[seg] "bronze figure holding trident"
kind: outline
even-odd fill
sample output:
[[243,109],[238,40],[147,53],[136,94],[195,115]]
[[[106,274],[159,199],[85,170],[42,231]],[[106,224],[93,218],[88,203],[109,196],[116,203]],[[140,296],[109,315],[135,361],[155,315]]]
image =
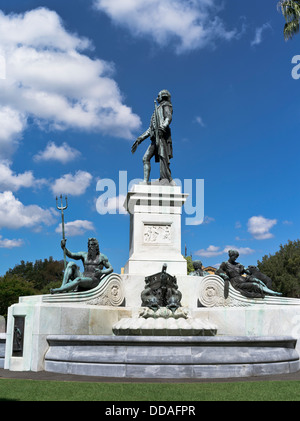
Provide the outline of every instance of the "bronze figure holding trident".
[[[61,210],[62,220],[62,236],[64,241],[66,241],[65,236],[64,218],[64,210],[68,208],[67,196],[65,196],[66,204],[64,207],[63,204],[62,193],[60,196],[61,201],[61,205],[59,208],[58,203],[58,199],[56,196],[56,206],[58,210]],[[66,270],[66,253],[64,249],[64,270]]]
[[84,267],[84,271],[82,274],[75,262],[69,262],[65,270],[62,284],[60,288],[52,289],[50,290],[51,294],[72,291],[86,291],[95,288],[102,280],[105,276],[113,272],[113,268],[105,254],[100,253],[99,244],[96,238],[88,238],[88,252],[81,252],[73,253],[66,248],[66,241],[64,238],[61,242],[61,246],[64,251],[64,254],[75,260],[81,260]]
[[[73,253],[66,248],[66,242],[64,224],[64,215],[63,211],[67,208],[68,205],[66,196],[66,206],[63,206],[62,199],[62,194],[61,197],[61,207],[57,207],[62,213],[62,230],[63,238],[61,241],[61,246],[64,252],[64,261],[65,267],[62,285],[58,288],[50,290],[51,294],[72,291],[86,291],[95,288],[102,280],[105,276],[113,272],[113,268],[105,255],[100,252],[98,240],[95,238],[88,238],[88,252],[81,252]],[[66,256],[67,256],[75,260],[81,260],[84,267],[84,271],[82,274],[75,262],[69,262],[66,266]]]

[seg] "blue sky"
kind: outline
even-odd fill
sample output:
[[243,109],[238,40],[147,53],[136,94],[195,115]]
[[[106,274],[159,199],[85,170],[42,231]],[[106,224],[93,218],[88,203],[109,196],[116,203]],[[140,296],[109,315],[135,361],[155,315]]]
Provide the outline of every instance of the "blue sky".
[[[97,182],[108,179],[115,183],[117,203],[122,202],[124,190],[119,188],[119,172],[126,172],[128,181],[143,177],[142,158],[148,144],[146,139],[133,156],[130,151],[131,145],[137,136],[147,129],[153,109],[153,101],[161,88],[171,91],[174,111],[172,125],[174,156],[171,165],[173,177],[183,181],[189,178],[193,184],[192,201],[196,203],[196,179],[204,179],[204,223],[198,224],[195,214],[193,225],[185,225],[186,213],[184,209],[182,225],[182,253],[186,244],[188,252],[206,266],[215,265],[227,259],[228,247],[240,250],[240,262],[246,265],[254,264],[266,254],[277,252],[281,243],[297,239],[300,231],[299,163],[300,80],[292,78],[293,57],[300,54],[300,36],[286,43],[283,38],[284,21],[273,0],[242,2],[238,0],[63,0],[0,0],[0,275],[21,261],[33,261],[50,257],[62,259],[60,221],[60,215],[55,206],[55,197],[61,193],[68,195],[69,206],[65,213],[68,246],[72,251],[86,250],[88,237],[95,236],[99,239],[101,251],[106,254],[118,273],[129,257],[129,217],[117,208],[113,214],[113,201],[107,202],[111,213],[98,212],[96,205],[103,192],[97,190]],[[151,177],[158,178],[158,166],[153,163]]]

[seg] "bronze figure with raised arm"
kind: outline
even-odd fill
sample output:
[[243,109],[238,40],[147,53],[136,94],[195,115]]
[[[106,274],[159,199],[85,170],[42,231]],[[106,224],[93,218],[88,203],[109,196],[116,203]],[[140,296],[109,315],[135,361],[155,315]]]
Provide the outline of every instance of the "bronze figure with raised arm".
[[81,252],[73,253],[66,248],[66,241],[64,238],[61,242],[61,246],[67,256],[75,260],[81,260],[84,267],[84,271],[82,274],[75,262],[69,262],[64,273],[63,281],[61,286],[62,287],[50,290],[51,294],[73,291],[80,291],[89,290],[96,287],[105,276],[113,272],[113,269],[108,259],[104,254],[100,253],[99,244],[96,238],[88,238],[88,252]]

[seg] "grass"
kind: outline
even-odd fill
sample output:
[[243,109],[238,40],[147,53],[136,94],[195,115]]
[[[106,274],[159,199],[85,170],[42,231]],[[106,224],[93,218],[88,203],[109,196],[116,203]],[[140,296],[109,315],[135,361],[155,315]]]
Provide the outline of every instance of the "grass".
[[175,402],[218,401],[300,401],[300,381],[261,381],[206,383],[133,383],[62,382],[58,381],[27,380],[15,379],[0,379],[0,400],[31,401],[96,401],[117,402],[126,401]]

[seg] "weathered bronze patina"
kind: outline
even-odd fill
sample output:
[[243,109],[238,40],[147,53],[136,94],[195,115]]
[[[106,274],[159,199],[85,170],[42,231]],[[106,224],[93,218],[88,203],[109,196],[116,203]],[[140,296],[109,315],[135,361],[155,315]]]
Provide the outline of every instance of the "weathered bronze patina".
[[146,152],[143,158],[144,172],[144,181],[148,183],[151,169],[151,164],[150,160],[155,156],[155,162],[160,162],[160,180],[166,180],[171,183],[172,179],[170,165],[170,160],[173,156],[173,152],[170,126],[172,119],[173,109],[171,101],[171,96],[170,92],[166,90],[163,90],[159,92],[157,99],[158,107],[155,100],[155,109],[151,119],[149,128],[140,136],[137,139],[134,143],[131,150],[134,154],[139,144],[149,137],[150,137],[151,143]]
[[258,268],[254,275],[253,267],[246,268],[241,264],[235,261],[239,255],[238,250],[229,250],[228,252],[229,258],[227,262],[223,262],[215,273],[224,279],[225,283],[224,290],[224,295],[227,299],[229,287],[229,283],[244,296],[250,298],[262,298],[266,295],[277,295],[279,296],[283,294],[274,291],[267,287],[267,286],[262,280],[258,279],[259,274]]
[[108,259],[104,254],[100,253],[99,244],[96,238],[88,238],[88,252],[81,252],[73,253],[66,248],[66,240],[61,240],[61,246],[67,256],[73,259],[82,261],[84,267],[84,271],[82,274],[75,262],[69,262],[65,270],[62,284],[60,288],[52,289],[51,293],[57,293],[77,290],[78,291],[89,290],[96,287],[100,282],[104,276],[113,272],[113,269]]
[[182,295],[178,288],[176,276],[172,276],[166,272],[167,264],[164,264],[161,272],[147,277],[145,278],[146,288],[141,292],[142,306],[147,307],[155,311],[162,307],[165,307],[170,310],[174,313],[181,305],[181,301]]

